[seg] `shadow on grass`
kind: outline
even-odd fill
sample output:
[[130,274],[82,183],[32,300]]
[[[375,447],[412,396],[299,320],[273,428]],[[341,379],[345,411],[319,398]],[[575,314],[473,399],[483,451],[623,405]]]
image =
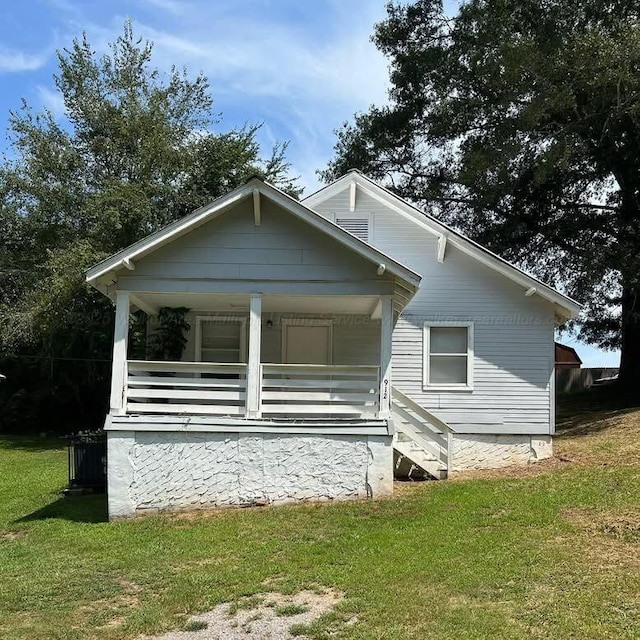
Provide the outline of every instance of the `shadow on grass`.
[[598,433],[606,430],[614,426],[610,419],[617,418],[637,412],[639,410],[631,408],[629,409],[602,409],[598,411],[584,411],[583,413],[564,419],[559,418],[556,427],[556,436],[565,436],[578,437]]
[[42,437],[35,435],[16,435],[0,434],[0,448],[30,451],[49,451],[67,448],[67,440],[61,436],[52,436]]
[[559,408],[563,408],[570,409],[576,406],[581,406],[593,409],[616,408],[627,408],[640,406],[639,398],[635,390],[630,392],[615,384],[607,384],[609,385],[594,386],[578,391],[567,393],[557,393],[557,400]]
[[614,386],[597,387],[574,393],[557,395],[557,402],[556,438],[579,438],[606,431],[615,426],[620,418],[638,411],[638,398],[623,394]]
[[604,414],[609,413],[613,415],[622,414],[640,408],[640,403],[637,394],[622,393],[614,384],[608,386],[596,387],[573,393],[559,393],[556,398],[557,418],[559,422],[583,421],[591,415],[600,417]]
[[93,494],[89,495],[61,497],[48,505],[14,521],[16,523],[20,523],[52,519],[60,519],[73,522],[88,523],[98,523],[107,521],[107,499],[106,494]]

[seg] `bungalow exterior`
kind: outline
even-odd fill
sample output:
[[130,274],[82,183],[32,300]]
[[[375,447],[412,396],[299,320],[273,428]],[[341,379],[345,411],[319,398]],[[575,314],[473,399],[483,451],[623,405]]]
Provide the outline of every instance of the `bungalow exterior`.
[[[441,478],[456,470],[526,463],[551,455],[554,406],[554,326],[579,312],[578,304],[411,206],[355,170],[300,202],[257,178],[89,269],[86,280],[115,302],[116,312],[110,409],[105,425],[108,436],[108,497],[110,518],[133,515],[142,511],[386,496],[392,493],[394,468]],[[128,356],[129,313],[138,308],[149,316],[150,327],[161,308],[186,309],[185,319],[191,328],[181,358],[171,361],[136,360]]]

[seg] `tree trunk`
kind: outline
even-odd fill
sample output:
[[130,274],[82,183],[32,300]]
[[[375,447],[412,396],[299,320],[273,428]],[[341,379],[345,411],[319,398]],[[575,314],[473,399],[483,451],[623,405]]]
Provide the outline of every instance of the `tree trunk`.
[[621,333],[621,357],[619,377],[619,383],[623,391],[636,394],[640,401],[640,290],[633,290],[624,288],[622,298]]

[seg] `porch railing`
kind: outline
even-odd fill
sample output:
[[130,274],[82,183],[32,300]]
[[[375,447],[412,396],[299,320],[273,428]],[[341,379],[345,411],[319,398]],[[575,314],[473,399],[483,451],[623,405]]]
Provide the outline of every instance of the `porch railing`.
[[377,415],[379,406],[378,397],[379,393],[378,366],[345,366],[282,364],[262,364],[261,412],[265,416],[338,416],[373,417]]
[[[146,414],[204,414],[238,416],[246,416],[247,380],[247,365],[197,362],[128,361],[125,395],[127,413]],[[324,417],[373,418],[379,414],[379,368],[375,366],[310,365],[298,364],[261,364],[260,369],[260,414],[265,417],[320,418]]]
[[244,415],[246,398],[246,364],[186,362],[130,361],[127,364],[128,373],[127,377],[126,404],[127,413],[189,414]]

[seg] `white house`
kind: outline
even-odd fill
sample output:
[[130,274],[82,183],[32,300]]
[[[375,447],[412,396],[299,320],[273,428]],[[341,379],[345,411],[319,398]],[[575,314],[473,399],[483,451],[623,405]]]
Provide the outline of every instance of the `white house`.
[[[579,312],[578,304],[407,203],[354,170],[300,203],[258,178],[94,266],[87,273],[87,280],[117,304],[110,411],[107,417],[109,517],[151,510],[384,496],[391,493],[394,468],[406,463],[440,479],[452,471],[532,462],[550,455],[554,423],[554,327]],[[136,308],[153,317],[162,307],[187,307],[188,341],[179,362],[130,360],[127,356],[129,315]]]

